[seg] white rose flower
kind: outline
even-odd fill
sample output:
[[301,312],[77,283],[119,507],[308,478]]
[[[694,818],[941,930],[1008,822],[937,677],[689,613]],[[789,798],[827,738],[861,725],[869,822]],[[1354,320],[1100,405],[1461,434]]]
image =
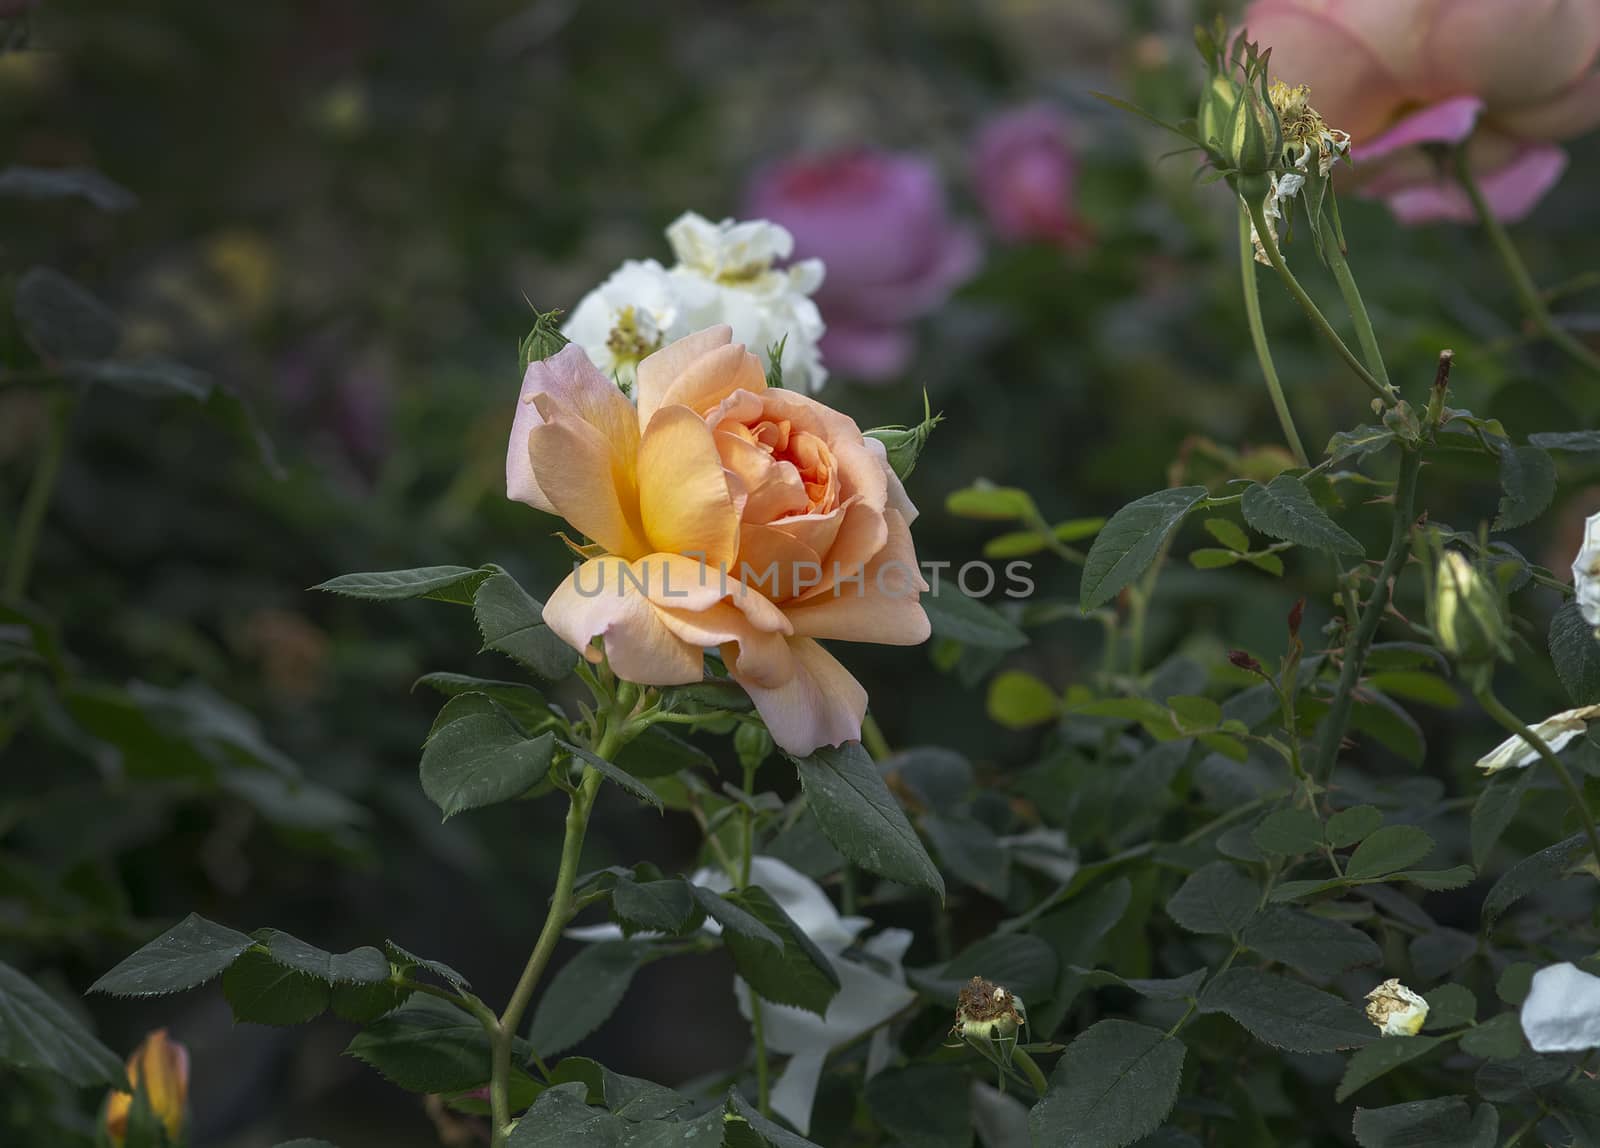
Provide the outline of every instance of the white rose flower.
[[1586,519],[1584,539],[1572,566],[1577,603],[1584,619],[1592,626],[1600,627],[1600,512]]
[[[1600,705],[1590,705],[1561,712],[1548,717],[1531,728],[1546,744],[1552,752],[1559,752],[1575,739],[1586,731],[1588,721],[1600,715]],[[1526,768],[1539,760],[1539,753],[1519,735],[1514,734],[1478,760],[1475,765],[1486,774],[1512,768]]]
[[1534,974],[1530,991],[1521,1008],[1521,1026],[1534,1052],[1549,1053],[1582,1051],[1600,1047],[1600,978],[1585,972],[1570,963],[1560,963],[1540,970]]
[[654,260],[626,261],[614,274],[582,299],[562,328],[564,336],[582,347],[601,372],[616,379],[626,388],[631,388],[638,362],[666,344],[689,333],[673,281],[664,267]]
[[[842,985],[823,1016],[795,1007],[762,1001],[764,1037],[769,1050],[790,1057],[770,1091],[770,1106],[804,1134],[808,1130],[812,1107],[826,1058],[831,1050],[878,1028],[913,1002],[916,993],[906,986],[901,962],[913,938],[907,929],[885,929],[856,946],[856,939],[873,924],[866,917],[842,917],[819,885],[776,857],[752,857],[751,884],[763,888],[830,961]],[[589,941],[617,940],[624,936],[619,926],[610,924],[567,929],[568,937]],[[886,1032],[874,1033],[867,1060],[868,1077],[886,1066],[891,1056]],[[720,893],[732,889],[732,883],[722,870],[700,869],[689,878],[692,883]],[[751,1017],[751,992],[742,978],[735,977],[734,990],[742,1015]],[[714,935],[722,930],[716,922],[707,920],[703,928]]]
[[1367,994],[1366,1016],[1386,1036],[1399,1035],[1409,1036],[1418,1034],[1425,1022],[1430,1008],[1424,998],[1392,977]]

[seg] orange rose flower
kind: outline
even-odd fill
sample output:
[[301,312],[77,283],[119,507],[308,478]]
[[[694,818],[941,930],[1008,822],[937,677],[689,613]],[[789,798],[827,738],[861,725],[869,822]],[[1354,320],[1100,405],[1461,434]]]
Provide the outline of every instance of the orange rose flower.
[[507,496],[561,516],[605,551],[581,564],[552,595],[543,612],[546,624],[593,662],[602,656],[591,644],[598,636],[614,670],[626,680],[653,686],[699,681],[704,647],[719,646],[731,676],[747,690],[778,745],[798,755],[859,737],[868,698],[861,686],[816,638],[908,645],[927,640],[930,625],[918,597],[926,590],[908,530],[916,513],[878,442],[865,438],[853,420],[798,392],[768,388],[759,362],[720,325],[681,339],[643,360],[637,369],[636,407],[574,345],[526,369],[507,459]]
[[[189,1079],[189,1055],[185,1046],[169,1037],[165,1028],[150,1033],[127,1061],[127,1074],[130,1084],[136,1089],[143,1085],[152,1112],[163,1124],[169,1136],[175,1140],[180,1136],[185,1122]],[[105,1130],[112,1144],[120,1147],[125,1143],[134,1096],[128,1092],[112,1091],[107,1101],[104,1119]]]

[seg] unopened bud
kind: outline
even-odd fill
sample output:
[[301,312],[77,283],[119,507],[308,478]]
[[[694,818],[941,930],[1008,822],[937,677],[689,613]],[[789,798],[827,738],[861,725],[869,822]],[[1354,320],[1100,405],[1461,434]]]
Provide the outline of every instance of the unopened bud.
[[1430,603],[1432,626],[1440,646],[1466,666],[1490,662],[1506,653],[1507,622],[1499,594],[1484,575],[1460,552],[1452,550],[1443,554],[1436,569],[1434,592]]
[[931,413],[926,392],[924,392],[924,419],[914,426],[894,425],[875,428],[863,432],[865,436],[883,443],[889,463],[895,474],[903,480],[912,474],[922,451],[935,427],[943,421],[944,415]]
[[571,341],[561,332],[559,322],[562,312],[558,310],[548,312],[535,312],[534,326],[519,344],[521,366],[525,369],[532,362],[543,361],[553,356]]
[[1239,669],[1258,674],[1264,673],[1261,663],[1247,652],[1240,649],[1229,650],[1227,657],[1230,663]]
[[186,1120],[189,1077],[189,1053],[182,1044],[170,1038],[164,1028],[149,1034],[127,1061],[127,1077],[135,1092],[112,1091],[107,1099],[104,1116],[104,1129],[111,1144],[121,1148],[127,1143],[131,1123],[141,1119],[152,1119],[160,1124],[172,1142],[180,1141]]
[[1288,631],[1291,638],[1298,638],[1302,623],[1306,601],[1303,597],[1298,599],[1289,612],[1287,618]]

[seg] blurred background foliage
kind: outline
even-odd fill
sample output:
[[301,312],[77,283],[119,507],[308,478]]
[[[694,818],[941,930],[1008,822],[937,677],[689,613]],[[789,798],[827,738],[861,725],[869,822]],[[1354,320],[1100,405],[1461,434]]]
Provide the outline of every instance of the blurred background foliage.
[[[1237,452],[1278,442],[1240,306],[1233,207],[1154,131],[1088,95],[1111,90],[1174,120],[1188,114],[1200,76],[1189,29],[1217,6],[1178,0],[716,3],[312,0],[246,6],[194,0],[46,0],[32,13],[0,1],[0,168],[89,169],[106,177],[45,197],[0,177],[0,299],[42,265],[85,285],[116,315],[117,362],[165,364],[148,379],[131,370],[77,392],[48,377],[6,305],[0,324],[0,535],[15,562],[25,497],[63,417],[67,442],[30,571],[0,623],[0,955],[70,1002],[114,961],[191,909],[246,929],[270,923],[336,950],[389,938],[470,971],[487,998],[503,998],[538,925],[559,837],[554,806],[497,807],[441,825],[415,785],[416,754],[438,700],[409,692],[418,675],[439,668],[506,677],[458,611],[427,602],[382,609],[304,592],[344,571],[496,561],[545,594],[567,564],[554,522],[503,498],[501,465],[529,308],[569,307],[623,258],[666,257],[662,228],[682,211],[736,215],[753,171],[791,154],[860,146],[921,154],[938,166],[955,213],[985,234],[981,270],[918,328],[915,363],[895,383],[864,386],[837,369],[824,397],[866,425],[916,421],[923,387],[946,418],[910,483],[924,559],[975,559],[995,528],[944,513],[945,495],[981,477],[1030,490],[1049,521],[1104,514],[1176,477],[1204,483],[1239,473]],[[1442,346],[1457,348],[1457,403],[1502,419],[1512,434],[1593,426],[1600,386],[1525,337],[1498,264],[1472,228],[1400,229],[1380,206],[1345,199],[1353,260],[1398,382],[1420,391]],[[235,1027],[216,992],[163,1002],[78,1002],[114,1049],[166,1024],[195,1051],[195,1145],[263,1145],[313,1131],[350,1147],[437,1143],[416,1105],[340,1052],[351,1028],[331,1018],[302,1030]],[[986,716],[982,681],[997,663],[932,649],[848,649],[891,744],[955,746],[997,783],[1042,760],[1049,731],[1005,731]],[[719,959],[667,959],[642,972],[619,1019],[583,1046],[618,1070],[671,1083],[738,1061],[746,1040]],[[1146,665],[1183,653],[1211,666],[1227,645],[1276,653],[1289,604],[1308,594],[1308,633],[1329,616],[1330,571],[1297,554],[1285,576],[1173,566],[1149,622]],[[973,137],[992,114],[1043,99],[1065,112],[1075,173],[1073,242],[1004,242],[987,226],[974,191]],[[1313,450],[1334,430],[1366,420],[1365,401],[1270,279],[1263,304],[1292,406]],[[1516,234],[1542,283],[1556,286],[1600,265],[1592,214],[1600,141],[1577,141],[1567,177]],[[693,823],[603,802],[591,857],[693,865]],[[1060,610],[1008,659],[1062,689],[1097,664],[1102,627]],[[1555,513],[1510,539],[1535,561],[1563,568],[1600,493],[1566,472]],[[39,1112],[73,1101],[42,1080],[0,1072],[0,1140],[32,1145]],[[1453,717],[1427,722],[1427,772],[1444,786],[1498,735]],[[1497,483],[1488,462],[1454,475],[1459,503],[1429,506],[1462,529],[1493,513]],[[952,899],[948,926],[958,944],[982,936],[1005,907],[969,889]],[[1075,601],[1077,571],[1044,555],[1035,569],[1039,600]],[[1514,687],[1534,714],[1562,707],[1547,669]],[[1536,649],[1555,598],[1522,603]],[[932,936],[925,906],[874,911]],[[1347,519],[1359,533],[1383,530],[1382,508]]]

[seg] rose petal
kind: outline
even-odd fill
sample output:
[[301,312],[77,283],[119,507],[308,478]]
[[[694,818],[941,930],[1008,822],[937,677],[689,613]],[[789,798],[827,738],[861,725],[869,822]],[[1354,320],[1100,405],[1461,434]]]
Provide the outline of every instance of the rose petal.
[[638,461],[640,512],[645,533],[655,550],[692,555],[718,568],[730,567],[738,553],[739,515],[710,429],[696,412],[682,405],[662,407],[651,420],[640,443]]
[[1455,97],[1429,106],[1405,117],[1388,129],[1370,140],[1355,143],[1351,155],[1357,161],[1369,160],[1424,143],[1459,143],[1471,135],[1484,108],[1483,102],[1475,97]]
[[1585,972],[1570,963],[1560,963],[1541,969],[1533,975],[1530,991],[1521,1008],[1521,1026],[1534,1052],[1549,1053],[1581,1051],[1600,1047],[1600,978]]
[[[513,422],[506,464],[507,497],[555,514],[555,508],[537,483],[530,455],[529,433],[543,421],[534,403],[535,395],[547,394],[556,398],[578,417],[588,419],[587,411],[595,414],[607,439],[612,437],[615,419],[625,413],[612,400],[619,400],[623,409],[629,406],[614,384],[598,371],[579,345],[570,345],[547,360],[530,363],[526,369]],[[617,433],[615,447],[631,453],[628,442],[637,443],[637,431]]]
[[1565,90],[1542,103],[1508,112],[1497,112],[1496,121],[1505,130],[1521,138],[1551,140],[1569,138],[1585,133],[1600,123],[1600,70],[1586,74]]
[[665,602],[678,609],[707,609],[723,595],[714,571],[679,555],[655,554],[633,562],[609,555],[587,560],[563,581],[544,606],[543,619],[554,632],[593,662],[600,659],[589,643],[596,637],[603,638],[606,657],[620,678],[640,684],[657,685],[685,684],[702,678],[703,648],[680,639],[663,620],[656,602]]
[[790,606],[787,612],[796,635],[893,645],[916,645],[930,637],[930,622],[917,597],[927,586],[920,573],[908,526],[898,512],[891,510],[884,513],[889,540],[864,568],[861,582],[840,580],[826,593]]
[[630,558],[651,552],[640,520],[634,474],[637,446],[627,458],[620,457],[613,444],[598,427],[574,414],[571,408],[546,394],[536,394],[533,401],[542,421],[529,431],[530,452],[537,485],[560,516],[612,554]]
[[859,739],[867,702],[866,692],[852,675],[818,643],[810,638],[792,637],[786,640],[795,659],[795,673],[781,686],[767,687],[743,680],[732,665],[729,673],[746,688],[777,745],[795,756],[808,754],[823,746]]
[[667,389],[691,362],[731,342],[732,328],[724,324],[708,327],[669,344],[640,361],[636,374],[635,394],[638,402],[639,425],[643,427],[658,408]]
[[[1529,144],[1510,163],[1478,177],[1478,182],[1491,211],[1500,221],[1512,223],[1522,220],[1559,179],[1567,164],[1566,152],[1554,145]],[[1386,191],[1383,196],[1398,220],[1408,225],[1436,222],[1474,222],[1476,214],[1465,192],[1453,182],[1435,180],[1423,184],[1406,186]]]

